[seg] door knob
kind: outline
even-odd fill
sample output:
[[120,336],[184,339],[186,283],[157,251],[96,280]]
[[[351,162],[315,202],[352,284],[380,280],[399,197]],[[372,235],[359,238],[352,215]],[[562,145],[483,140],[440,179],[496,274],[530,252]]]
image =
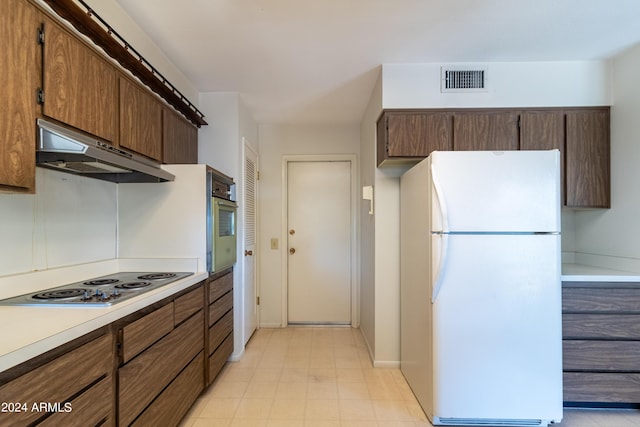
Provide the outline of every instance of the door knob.
[[245,250],[244,253],[245,256],[252,256],[253,252],[252,254],[252,250]]
[[296,251],[295,248],[291,248],[290,247],[289,252],[291,255],[295,254]]
[[294,235],[295,234],[295,230],[294,229],[290,229],[289,232],[290,235]]

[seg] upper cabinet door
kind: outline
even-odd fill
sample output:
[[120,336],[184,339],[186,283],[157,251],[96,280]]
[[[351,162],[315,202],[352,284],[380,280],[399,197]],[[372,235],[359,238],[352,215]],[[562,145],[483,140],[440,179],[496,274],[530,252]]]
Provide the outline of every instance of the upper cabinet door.
[[198,137],[197,128],[174,112],[165,107],[163,110],[163,163],[170,164],[197,164],[198,160]]
[[528,110],[522,112],[520,116],[520,150],[548,150],[557,149],[563,152],[564,148],[564,111],[560,110]]
[[572,110],[566,111],[566,205],[570,207],[591,207],[610,208],[610,114],[609,107],[604,108]]
[[22,0],[1,0],[0,5],[0,37],[2,44],[0,51],[0,85],[3,89],[2,101],[0,105],[0,190],[4,191],[32,193],[35,191],[35,149],[36,133],[35,128],[36,114],[38,107],[35,94],[39,84],[40,49],[37,42],[38,12],[31,4]]
[[111,142],[117,145],[117,76],[115,68],[90,48],[50,19],[45,19],[45,36],[43,64],[44,94],[43,114]]
[[126,78],[120,77],[120,146],[129,149],[158,161],[162,161],[162,104],[148,92]]
[[377,136],[378,152],[378,166],[385,160],[396,158],[424,158],[434,151],[449,151],[453,149],[453,141],[452,112],[419,112],[399,111],[397,112],[385,112],[378,122]]
[[482,151],[486,150],[493,151],[518,150],[519,146],[519,136],[518,121],[519,113],[516,111],[499,111],[487,112],[471,111],[469,112],[456,112],[454,116],[454,138],[453,149],[457,151],[471,150],[472,151]]

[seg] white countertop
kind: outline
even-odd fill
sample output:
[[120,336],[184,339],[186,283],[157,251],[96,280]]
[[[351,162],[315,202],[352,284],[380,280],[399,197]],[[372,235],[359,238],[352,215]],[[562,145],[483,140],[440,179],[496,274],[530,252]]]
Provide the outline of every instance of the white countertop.
[[[0,372],[10,368],[92,331],[111,323],[138,310],[187,288],[207,278],[209,273],[196,271],[193,275],[147,292],[109,307],[78,307],[18,306],[0,306],[0,323],[2,327],[2,338],[0,342]],[[143,269],[138,270],[122,269],[118,271],[163,271]]]
[[562,265],[562,274],[561,278],[563,282],[640,282],[640,273],[610,269],[586,265],[568,263]]

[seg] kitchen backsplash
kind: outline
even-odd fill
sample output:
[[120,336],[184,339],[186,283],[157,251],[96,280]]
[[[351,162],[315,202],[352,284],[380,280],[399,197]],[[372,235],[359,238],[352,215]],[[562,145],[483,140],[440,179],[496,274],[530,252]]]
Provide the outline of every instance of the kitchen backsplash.
[[117,256],[117,184],[40,168],[36,168],[36,195],[0,194],[0,277],[9,275],[112,259]]

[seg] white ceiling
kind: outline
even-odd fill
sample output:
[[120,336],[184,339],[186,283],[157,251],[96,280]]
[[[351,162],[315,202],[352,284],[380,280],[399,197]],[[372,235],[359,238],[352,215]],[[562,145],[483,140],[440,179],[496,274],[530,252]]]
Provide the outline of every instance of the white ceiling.
[[422,63],[595,60],[609,58],[640,42],[640,0],[282,0],[116,0],[122,7],[181,70],[200,92],[221,91],[240,92],[243,101],[259,123],[358,123],[371,94],[381,63]]

